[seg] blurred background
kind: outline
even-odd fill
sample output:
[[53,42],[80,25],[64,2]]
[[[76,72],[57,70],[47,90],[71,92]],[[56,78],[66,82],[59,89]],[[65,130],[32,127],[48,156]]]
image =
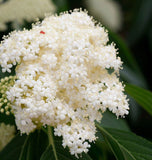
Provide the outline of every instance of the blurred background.
[[[152,58],[152,0],[42,0],[0,0],[0,41],[4,35],[8,35],[9,32],[15,30],[21,30],[24,28],[30,29],[32,27],[32,23],[36,22],[39,18],[40,22],[44,18],[46,13],[49,14],[59,13],[64,11],[71,10],[78,8],[86,9],[90,15],[94,17],[94,19],[101,23],[109,32],[109,37],[110,41],[116,43],[116,47],[119,48],[119,55],[124,63],[123,68],[120,73],[121,79],[126,83],[130,83],[143,88],[150,90],[152,90],[152,74],[151,70]],[[127,117],[127,121],[132,131],[139,135],[144,137],[147,139],[152,140],[152,117],[144,110],[130,97],[130,113]]]

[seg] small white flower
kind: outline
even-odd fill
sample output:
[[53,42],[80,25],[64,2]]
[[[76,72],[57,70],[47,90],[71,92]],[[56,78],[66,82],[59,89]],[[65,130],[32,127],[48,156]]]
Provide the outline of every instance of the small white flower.
[[[63,145],[64,147],[68,146],[71,153],[76,155],[86,151],[87,153],[90,146],[89,142],[96,141],[95,132],[96,134],[95,121],[100,121],[102,117],[102,113],[108,109],[117,115],[117,117],[128,114],[128,103],[126,97],[123,92],[124,88],[118,77],[122,63],[113,44],[108,45],[108,36],[103,27],[94,24],[94,21],[85,12],[79,11],[75,11],[70,14],[66,13],[59,16],[52,16],[45,18],[41,24],[35,25],[30,31],[26,30],[18,32],[14,32],[1,43],[0,50],[0,63],[3,69],[7,70],[7,65],[17,63],[16,72],[17,79],[12,87],[7,92],[7,98],[11,101],[13,112],[15,116],[16,124],[21,133],[26,133],[28,134],[40,126],[44,126],[49,125],[55,127],[55,135],[62,136],[63,138]],[[109,74],[108,69],[113,69],[113,73]],[[3,61],[3,57],[5,57],[5,61]]]

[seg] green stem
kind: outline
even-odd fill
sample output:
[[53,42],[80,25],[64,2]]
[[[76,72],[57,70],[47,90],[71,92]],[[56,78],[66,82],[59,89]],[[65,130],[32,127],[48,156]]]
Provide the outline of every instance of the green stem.
[[52,132],[52,129],[49,125],[48,128],[48,133],[49,145],[52,145],[53,150],[55,158],[55,160],[58,160],[57,153],[56,155],[56,150],[55,146]]

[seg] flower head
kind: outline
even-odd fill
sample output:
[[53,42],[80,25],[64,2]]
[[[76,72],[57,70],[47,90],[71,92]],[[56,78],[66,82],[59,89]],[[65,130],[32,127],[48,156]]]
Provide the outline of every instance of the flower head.
[[[87,152],[90,145],[88,142],[92,142],[96,139],[95,132],[96,134],[95,121],[100,121],[102,117],[102,113],[108,109],[118,116],[123,116],[128,114],[128,103],[123,92],[124,88],[118,77],[122,63],[120,59],[117,55],[117,50],[113,44],[107,44],[108,40],[108,35],[104,28],[99,25],[95,25],[95,23],[89,15],[85,12],[76,10],[70,13],[65,13],[58,16],[54,16],[46,17],[43,22],[35,25],[29,30],[14,32],[4,39],[0,47],[0,62],[3,72],[7,71],[10,72],[13,65],[17,65],[16,70],[17,79],[12,87],[9,88],[7,92],[7,99],[11,102],[13,112],[15,116],[17,126],[21,133],[26,133],[28,134],[41,126],[49,125],[54,127],[55,135],[63,136],[63,146],[69,146],[71,154],[76,155],[83,152]],[[108,72],[112,69],[112,73]]]

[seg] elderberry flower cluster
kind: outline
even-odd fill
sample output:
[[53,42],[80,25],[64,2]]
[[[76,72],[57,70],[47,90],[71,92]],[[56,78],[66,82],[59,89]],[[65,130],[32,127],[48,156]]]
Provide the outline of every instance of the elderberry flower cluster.
[[3,40],[0,46],[0,63],[3,72],[11,72],[11,68],[15,65],[17,66],[15,70],[17,79],[12,87],[10,87],[6,93],[7,94],[7,98],[11,103],[11,107],[14,114],[17,127],[22,133],[28,134],[39,127],[48,125],[54,127],[54,134],[63,137],[63,145],[64,147],[68,146],[72,155],[76,155],[86,151],[87,153],[90,146],[89,142],[92,142],[96,140],[95,132],[96,134],[95,120],[100,121],[102,117],[102,113],[108,109],[117,115],[117,117],[128,114],[128,103],[126,97],[123,92],[124,88],[118,77],[122,63],[120,59],[117,55],[117,50],[113,44],[108,44],[108,34],[102,26],[96,24],[87,13],[80,10],[76,10],[72,12],[62,14],[59,16],[53,16],[47,17],[40,23],[35,24],[31,30],[28,30],[13,32]]

